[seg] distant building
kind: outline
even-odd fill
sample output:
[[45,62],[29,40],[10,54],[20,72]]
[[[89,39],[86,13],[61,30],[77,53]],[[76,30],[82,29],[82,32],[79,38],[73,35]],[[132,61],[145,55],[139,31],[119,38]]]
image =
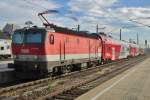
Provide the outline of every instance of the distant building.
[[20,28],[20,26],[13,24],[6,24],[3,29],[3,31],[2,29],[4,37],[9,38],[12,36],[15,30]]

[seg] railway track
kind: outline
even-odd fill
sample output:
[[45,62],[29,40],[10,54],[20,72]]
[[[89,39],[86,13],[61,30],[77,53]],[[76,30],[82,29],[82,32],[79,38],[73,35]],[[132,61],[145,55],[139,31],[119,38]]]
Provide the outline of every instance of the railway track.
[[[34,84],[37,85],[35,84],[40,84],[42,82],[47,82],[49,80],[53,80],[63,77],[70,76],[68,75],[73,75],[74,73],[75,77],[77,72],[78,74],[78,71],[76,71],[74,72],[68,73],[63,75],[51,78],[50,76],[50,78],[46,78],[38,80],[33,81],[29,80],[16,80],[13,82],[2,84],[0,84],[0,93],[4,92],[2,91],[7,91],[15,89],[19,88],[18,89],[23,87],[30,86]],[[101,67],[105,66],[109,66],[113,64],[115,64],[121,62],[125,60],[127,60],[129,59],[125,59],[123,60],[119,60],[115,62],[109,63],[108,64],[100,65]],[[88,69],[84,69],[79,72],[83,72],[89,70],[94,69],[96,68],[92,67]]]
[[[84,84],[89,83],[101,77],[106,76],[110,73],[115,73],[116,70],[122,69],[122,67],[129,68],[124,66],[129,66],[129,63],[137,62],[142,60],[147,57],[145,56],[139,56],[136,58],[131,58],[107,64],[95,67],[89,68],[90,69],[85,69],[81,71],[74,72],[57,77],[41,79],[42,80],[38,80],[31,82],[25,83],[9,87],[0,89],[0,94],[1,98],[12,97],[10,98],[17,99],[23,99],[30,100],[37,99],[37,98],[41,99],[45,98],[46,99],[52,99],[60,97],[61,93],[68,93],[68,91],[73,91],[72,89],[77,89],[77,87],[79,87]],[[110,78],[109,76],[108,80]],[[69,92],[71,93],[73,92]],[[40,98],[38,97],[42,97]],[[118,66],[120,67],[117,67]]]
[[66,90],[54,96],[48,96],[44,98],[47,100],[73,100],[83,94],[94,88],[98,86],[104,82],[110,79],[126,70],[137,64],[142,61],[144,60],[142,59],[140,59],[132,63],[128,63],[119,67],[115,69],[110,72],[107,73],[107,75],[105,74],[101,77],[99,77],[92,80],[94,81],[89,81],[79,85],[71,88],[71,89]]

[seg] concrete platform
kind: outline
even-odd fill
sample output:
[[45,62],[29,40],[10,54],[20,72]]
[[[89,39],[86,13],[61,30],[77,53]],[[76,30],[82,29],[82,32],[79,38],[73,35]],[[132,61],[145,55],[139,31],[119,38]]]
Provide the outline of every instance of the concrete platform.
[[13,60],[9,60],[5,61],[0,61],[0,65],[3,64],[13,63]]
[[14,81],[14,69],[12,68],[8,68],[8,63],[13,63],[13,61],[0,61],[0,84],[2,84]]
[[10,68],[3,68],[5,69],[0,69],[0,84],[2,84],[12,82],[15,80],[14,75],[14,69]]
[[142,62],[136,66],[126,71],[119,75],[104,83],[90,91],[85,94],[82,95],[75,100],[150,100],[150,58],[148,58],[148,59],[143,62]]

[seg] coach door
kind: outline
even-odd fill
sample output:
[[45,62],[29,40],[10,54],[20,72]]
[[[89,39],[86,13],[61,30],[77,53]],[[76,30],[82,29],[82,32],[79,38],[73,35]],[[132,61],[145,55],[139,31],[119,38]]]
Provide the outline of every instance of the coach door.
[[60,60],[62,63],[65,59],[65,43],[66,42],[62,41],[60,43]]
[[90,40],[88,41],[89,53],[89,59],[91,59],[91,49]]
[[112,60],[115,60],[115,48],[113,46],[112,51]]

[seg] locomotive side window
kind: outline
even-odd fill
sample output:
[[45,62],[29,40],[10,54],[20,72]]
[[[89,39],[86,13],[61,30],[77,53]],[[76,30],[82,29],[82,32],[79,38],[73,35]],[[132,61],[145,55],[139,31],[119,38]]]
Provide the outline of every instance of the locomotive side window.
[[50,44],[54,44],[54,35],[52,33],[49,38]]
[[67,37],[66,39],[66,43],[69,43],[69,38]]
[[80,42],[79,38],[78,40],[77,38],[77,44],[81,43]]

